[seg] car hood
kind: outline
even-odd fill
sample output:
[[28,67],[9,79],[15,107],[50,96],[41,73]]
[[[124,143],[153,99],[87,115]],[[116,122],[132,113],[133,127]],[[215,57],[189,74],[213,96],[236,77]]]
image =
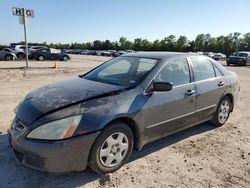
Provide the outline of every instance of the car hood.
[[48,114],[72,105],[99,97],[103,97],[109,94],[114,94],[116,90],[117,92],[126,88],[124,86],[120,86],[114,85],[93,81],[78,77],[62,81],[39,88],[29,93],[20,104],[16,111],[16,116],[27,124],[29,124],[42,117]]

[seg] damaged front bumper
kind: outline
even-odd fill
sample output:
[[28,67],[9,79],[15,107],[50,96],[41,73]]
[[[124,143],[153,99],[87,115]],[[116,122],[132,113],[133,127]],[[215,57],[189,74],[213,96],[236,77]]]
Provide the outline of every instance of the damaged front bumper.
[[97,132],[86,135],[81,136],[59,141],[44,141],[27,139],[24,135],[26,134],[22,134],[17,130],[11,128],[8,131],[8,136],[10,145],[16,160],[25,166],[34,169],[41,171],[52,173],[64,173],[74,171],[81,171],[85,169],[87,165],[89,153],[92,145],[99,133]]

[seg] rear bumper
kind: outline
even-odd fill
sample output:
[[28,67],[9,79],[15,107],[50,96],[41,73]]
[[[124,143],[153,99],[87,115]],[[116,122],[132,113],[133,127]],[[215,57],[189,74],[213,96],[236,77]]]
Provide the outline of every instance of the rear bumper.
[[25,166],[36,170],[53,173],[64,173],[74,171],[81,171],[85,169],[87,165],[88,158],[89,152],[94,141],[100,132],[97,132],[90,134],[61,141],[36,141],[27,139],[21,135],[17,135],[16,130],[8,130],[9,142],[14,155],[17,161]]

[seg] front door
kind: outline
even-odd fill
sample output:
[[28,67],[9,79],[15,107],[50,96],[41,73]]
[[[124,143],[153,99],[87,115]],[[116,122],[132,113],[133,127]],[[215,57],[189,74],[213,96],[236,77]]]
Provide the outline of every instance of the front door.
[[195,113],[195,106],[196,94],[195,87],[194,83],[191,83],[190,69],[187,59],[177,59],[166,63],[156,76],[154,81],[173,82],[173,88],[171,91],[163,92],[154,92],[145,96],[148,97],[146,103],[142,109],[142,117],[144,121],[145,130],[144,131],[144,138],[159,137],[176,131],[181,129],[197,120]]

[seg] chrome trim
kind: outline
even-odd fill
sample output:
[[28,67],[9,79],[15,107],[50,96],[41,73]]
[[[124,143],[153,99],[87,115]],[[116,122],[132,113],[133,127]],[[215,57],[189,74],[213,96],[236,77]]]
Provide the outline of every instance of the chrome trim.
[[216,104],[210,106],[203,108],[202,108],[198,110],[196,110],[196,112],[200,112],[207,109],[212,108],[218,105]]
[[151,125],[145,128],[151,128],[159,125],[165,123],[175,120],[181,118],[191,115],[196,113],[195,110],[194,112],[188,113],[177,117],[166,120],[155,124]]
[[196,110],[194,111],[180,116],[166,120],[152,125],[147,126],[146,128],[151,128],[165,123],[178,119],[188,116],[194,114],[198,112],[200,112],[207,109],[212,108],[218,105],[216,104],[210,106],[203,108],[202,108],[198,110]]

